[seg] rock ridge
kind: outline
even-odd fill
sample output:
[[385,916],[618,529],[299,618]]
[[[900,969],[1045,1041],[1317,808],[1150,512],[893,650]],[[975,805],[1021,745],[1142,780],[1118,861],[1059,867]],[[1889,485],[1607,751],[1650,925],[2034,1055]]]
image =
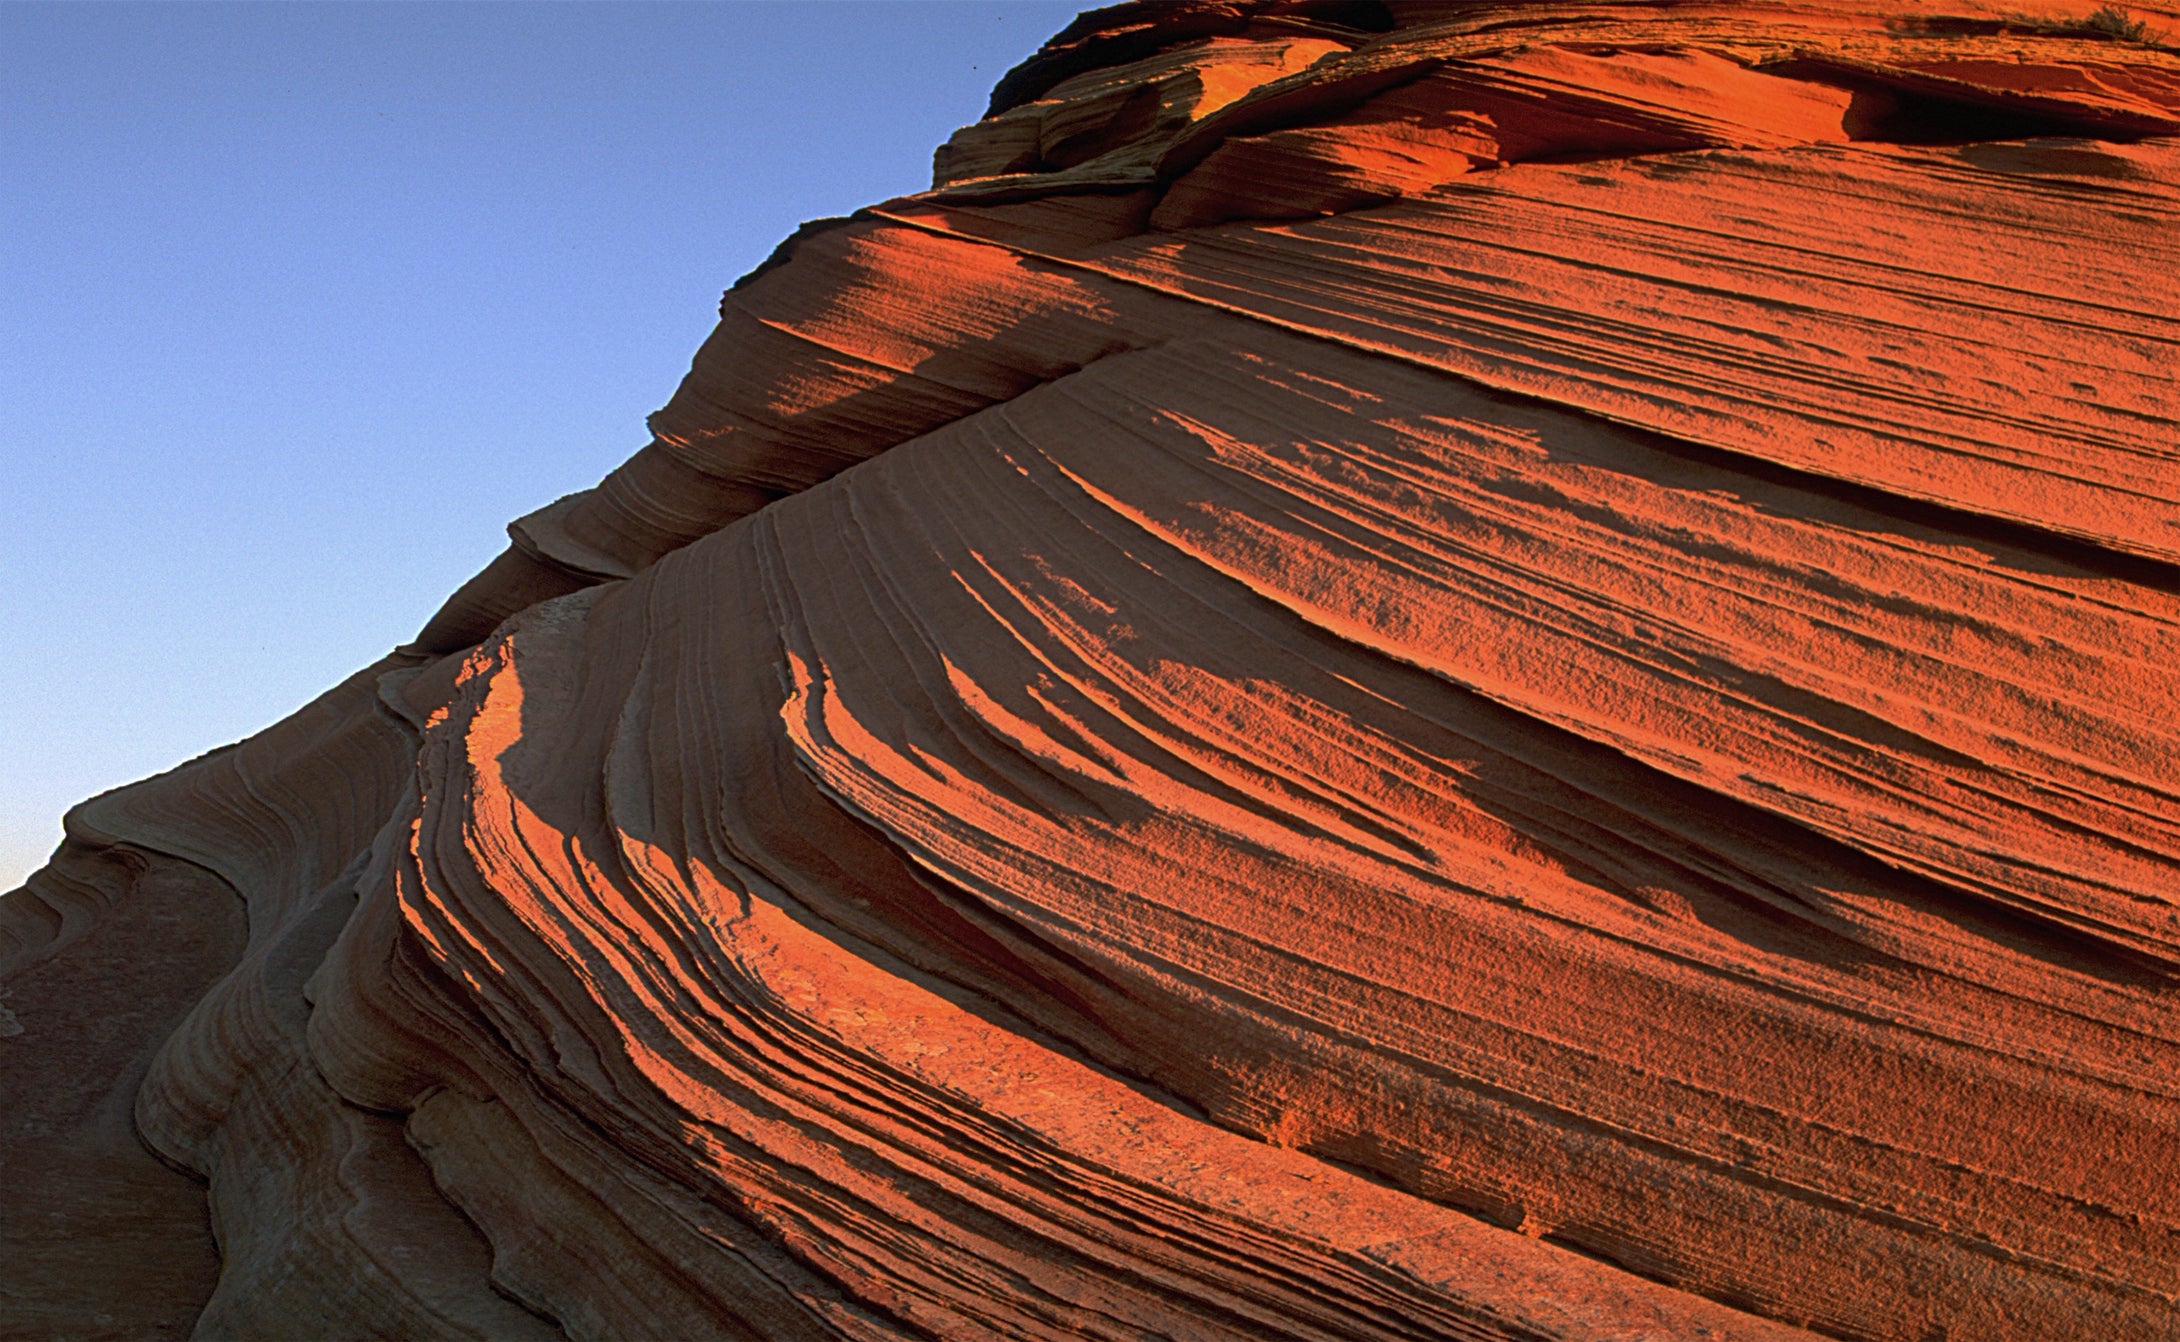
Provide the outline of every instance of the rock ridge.
[[[74,808],[54,862],[0,902],[8,1090],[31,1097],[4,1168],[23,1210],[81,1227],[8,1272],[0,1319],[25,1336],[736,1337],[2167,1338],[2179,1313],[2180,693],[2180,54],[2053,9],[2036,18],[1971,4],[1208,2],[1093,10],[999,83],[988,115],[938,150],[932,190],[805,227],[736,286],[645,446],[603,481],[511,522],[508,548],[398,649],[256,737]],[[162,1263],[91,1324],[103,1256],[148,1247]]]

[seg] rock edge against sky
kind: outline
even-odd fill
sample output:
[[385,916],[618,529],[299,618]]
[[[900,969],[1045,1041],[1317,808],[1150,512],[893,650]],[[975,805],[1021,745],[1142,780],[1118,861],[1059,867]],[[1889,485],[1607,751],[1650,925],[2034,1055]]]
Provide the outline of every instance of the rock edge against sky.
[[2180,55],[2125,30],[1966,4],[1367,4],[1264,1],[1097,10],[1000,82],[989,115],[937,151],[934,190],[807,226],[735,288],[646,448],[598,484],[514,521],[508,549],[392,653],[252,739],[76,807],[53,862],[0,902],[0,1089],[11,1097],[0,1315],[11,1336],[746,1337],[2164,1338],[2180,1318],[2180,745],[2180,300]]

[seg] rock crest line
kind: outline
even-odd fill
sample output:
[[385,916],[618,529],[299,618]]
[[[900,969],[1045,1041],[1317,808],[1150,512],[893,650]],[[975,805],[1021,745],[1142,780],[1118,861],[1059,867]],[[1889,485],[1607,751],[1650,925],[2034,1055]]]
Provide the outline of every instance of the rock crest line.
[[1,1331],[12,1337],[944,1338],[2171,1338],[2180,1304],[2180,57],[2145,9],[2146,32],[1984,4],[1186,2],[1090,11],[999,83],[988,115],[936,151],[933,190],[806,226],[736,286],[645,446],[603,481],[510,523],[510,546],[401,647],[263,733],[72,809],[53,862],[0,901]]

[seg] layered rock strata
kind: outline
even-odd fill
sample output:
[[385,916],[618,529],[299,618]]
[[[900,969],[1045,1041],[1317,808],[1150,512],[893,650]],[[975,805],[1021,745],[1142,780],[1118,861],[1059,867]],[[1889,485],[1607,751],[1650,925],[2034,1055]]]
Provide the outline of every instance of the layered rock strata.
[[[1234,3],[1092,12],[1001,82],[990,115],[938,151],[934,190],[805,228],[735,289],[648,445],[604,481],[513,523],[510,547],[401,648],[258,737],[77,807],[54,863],[0,903],[17,1138],[1,1156],[18,1241],[0,1311],[14,1335],[753,1337],[2169,1338],[2180,1325],[2180,400],[2180,57],[2120,20],[1911,5]],[[116,1288],[115,1254],[158,1263]]]

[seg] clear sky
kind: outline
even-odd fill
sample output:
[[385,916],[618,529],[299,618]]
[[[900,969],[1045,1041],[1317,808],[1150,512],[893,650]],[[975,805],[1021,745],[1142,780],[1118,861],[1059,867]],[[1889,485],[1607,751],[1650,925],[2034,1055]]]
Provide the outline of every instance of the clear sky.
[[800,222],[928,186],[930,150],[982,111],[991,83],[1073,15],[1076,4],[901,3],[178,5],[0,3],[0,725],[0,889],[11,888],[56,845],[66,806],[259,729],[413,634],[444,596],[503,546],[505,521],[597,478],[644,443],[643,417],[666,400],[715,319],[719,293]]

